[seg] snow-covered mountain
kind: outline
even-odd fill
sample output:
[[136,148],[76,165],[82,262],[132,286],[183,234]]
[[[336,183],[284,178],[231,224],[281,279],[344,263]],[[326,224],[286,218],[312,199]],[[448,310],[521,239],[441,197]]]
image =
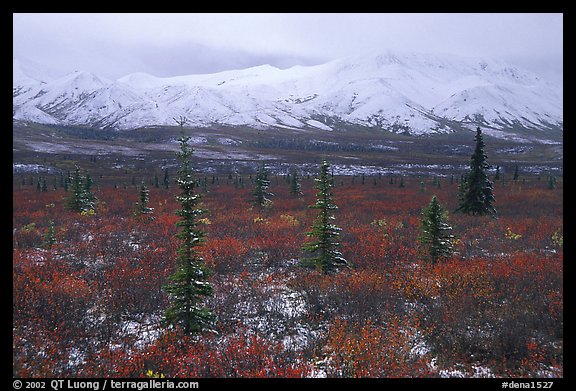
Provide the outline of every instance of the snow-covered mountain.
[[18,60],[13,60],[13,119],[67,125],[87,125],[103,128],[127,129],[146,126],[175,125],[174,119],[184,115],[192,126],[206,127],[218,125],[254,127],[259,129],[278,128],[307,129],[314,128],[333,130],[347,124],[378,128],[417,135],[438,132],[450,132],[461,127],[475,129],[478,125],[495,134],[507,135],[509,131],[563,129],[563,104],[562,87],[553,85],[534,74],[497,60],[387,51],[382,53],[350,57],[314,66],[296,66],[283,70],[267,65],[218,73],[161,78],[143,73],[134,73],[116,80],[108,80],[88,72],[76,72],[57,79],[42,78],[27,71]]

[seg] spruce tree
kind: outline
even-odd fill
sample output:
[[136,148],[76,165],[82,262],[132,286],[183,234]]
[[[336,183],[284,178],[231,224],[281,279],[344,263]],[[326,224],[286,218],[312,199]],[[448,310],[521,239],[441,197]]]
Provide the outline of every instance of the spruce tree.
[[299,196],[303,195],[302,191],[301,190],[301,180],[299,176],[298,175],[296,170],[293,170],[290,181],[290,194],[294,195],[295,196]]
[[493,204],[495,200],[493,193],[493,184],[489,179],[486,171],[489,167],[486,154],[484,152],[484,144],[480,127],[478,127],[475,139],[476,143],[475,150],[471,157],[470,165],[470,169],[462,182],[459,197],[460,204],[456,210],[467,214],[476,215],[496,215],[496,210]]
[[148,208],[149,198],[149,191],[145,184],[143,180],[142,180],[139,193],[139,199],[136,203],[134,215],[138,217],[152,212],[152,208]]
[[312,256],[303,260],[302,265],[308,267],[314,267],[318,270],[327,274],[335,272],[344,267],[349,267],[349,263],[344,259],[341,253],[338,249],[339,245],[338,239],[341,229],[333,223],[335,219],[333,212],[337,207],[333,202],[331,178],[329,178],[328,170],[330,166],[328,162],[324,160],[321,164],[319,177],[315,179],[317,192],[316,203],[309,208],[319,209],[318,215],[312,227],[311,231],[307,232],[307,236],[315,239],[304,245],[303,249],[312,254]]
[[71,211],[80,212],[82,209],[82,195],[83,189],[79,166],[76,166],[74,172],[71,177],[70,184],[69,188],[71,193],[65,200],[65,207]]
[[461,175],[460,180],[458,184],[458,191],[457,195],[458,199],[458,204],[460,205],[464,202],[466,195],[467,190],[466,181],[466,175]]
[[255,188],[253,193],[254,199],[253,203],[258,206],[265,207],[269,206],[273,203],[269,197],[274,196],[268,190],[270,183],[268,178],[268,174],[266,169],[263,164],[260,168],[259,166],[255,179]]
[[45,234],[43,237],[42,247],[49,250],[53,245],[57,243],[56,237],[55,234],[55,230],[54,221],[50,220],[48,224],[48,227]]
[[75,169],[70,181],[70,195],[65,200],[65,207],[71,211],[80,212],[86,212],[91,209],[94,210],[95,206],[95,197],[91,190],[91,180],[89,177],[85,177],[81,175],[79,167],[75,165]]
[[45,177],[41,177],[41,191],[43,192],[47,192],[48,189],[47,184]]
[[514,181],[518,180],[519,176],[519,166],[517,165],[515,165],[515,171],[514,169],[513,179]]
[[556,188],[556,180],[555,176],[551,175],[548,176],[547,189],[552,190]]
[[170,180],[168,172],[168,168],[165,168],[164,171],[163,185],[165,189],[168,189],[169,187]]
[[87,172],[83,179],[84,184],[83,201],[84,204],[83,209],[86,211],[91,210],[95,210],[96,201],[96,197],[92,190],[93,181]]
[[70,183],[71,183],[71,176],[69,171],[68,170],[64,180],[64,191],[67,192],[68,192]]
[[184,135],[183,127],[186,121],[182,118],[177,121],[181,128],[180,145],[180,151],[176,154],[181,164],[178,172],[177,183],[180,189],[180,194],[176,197],[182,208],[175,213],[181,218],[176,224],[180,229],[176,236],[179,240],[179,246],[177,250],[176,270],[169,278],[171,283],[163,288],[170,296],[172,304],[165,312],[165,325],[181,325],[185,334],[198,333],[211,328],[214,321],[214,316],[204,304],[204,300],[213,294],[213,287],[208,281],[209,271],[206,267],[203,259],[197,249],[203,242],[204,232],[198,228],[197,217],[204,212],[199,208],[200,196],[194,192],[195,183],[190,166],[190,157],[194,151],[187,145],[190,138]]
[[453,228],[447,224],[447,213],[442,207],[438,201],[435,194],[428,205],[423,209],[422,213],[423,217],[421,222],[419,240],[425,248],[431,262],[435,263],[442,259],[449,257],[452,253],[452,240],[455,237],[450,233]]

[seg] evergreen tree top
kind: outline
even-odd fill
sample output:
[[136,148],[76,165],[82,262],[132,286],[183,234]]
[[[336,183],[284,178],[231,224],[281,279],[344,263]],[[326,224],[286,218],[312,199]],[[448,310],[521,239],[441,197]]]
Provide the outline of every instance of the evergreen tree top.
[[470,167],[473,169],[481,169],[479,168],[485,169],[489,168],[489,166],[486,161],[487,161],[487,156],[484,151],[485,144],[483,140],[482,132],[480,127],[478,127],[475,137],[475,150],[471,157],[471,163]]
[[325,273],[332,273],[337,271],[341,268],[350,267],[349,263],[343,257],[338,248],[340,244],[337,239],[342,229],[332,223],[336,218],[330,211],[338,207],[332,202],[331,183],[328,174],[329,163],[323,159],[320,169],[320,174],[318,178],[315,177],[317,193],[315,204],[309,208],[320,209],[311,230],[306,234],[314,240],[304,245],[303,249],[309,252],[312,256],[306,259],[302,263],[303,266],[313,267]]
[[426,249],[429,258],[432,263],[436,263],[438,260],[449,257],[452,253],[452,240],[455,237],[451,234],[452,228],[447,222],[447,213],[443,208],[434,194],[431,201],[422,211],[422,219],[420,227],[420,234],[418,238],[421,243]]
[[181,150],[176,154],[180,161],[177,183],[181,191],[176,197],[181,205],[181,209],[175,212],[181,219],[175,224],[180,228],[176,236],[179,240],[175,273],[168,278],[172,282],[163,288],[170,296],[172,304],[165,312],[165,324],[181,325],[186,334],[198,333],[212,328],[215,317],[205,305],[205,298],[212,295],[213,291],[212,285],[207,279],[211,273],[204,263],[200,253],[196,250],[203,242],[204,232],[198,228],[197,216],[201,214],[202,210],[198,208],[199,195],[194,193],[195,182],[190,167],[190,158],[192,150],[187,143],[190,138],[184,135],[183,127],[186,121],[182,116],[177,122],[181,128],[181,137],[179,138]]
[[470,161],[470,170],[463,180],[459,189],[459,198],[460,204],[457,210],[468,214],[477,215],[496,215],[496,211],[493,205],[495,199],[493,193],[493,184],[489,179],[486,171],[489,167],[486,154],[484,152],[484,143],[480,127],[478,127],[475,138],[476,145]]

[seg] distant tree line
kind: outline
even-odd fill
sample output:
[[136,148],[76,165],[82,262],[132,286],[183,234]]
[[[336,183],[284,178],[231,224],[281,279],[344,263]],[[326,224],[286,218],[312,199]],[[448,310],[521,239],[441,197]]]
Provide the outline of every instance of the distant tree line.
[[315,140],[283,139],[274,139],[272,140],[259,140],[251,141],[246,144],[250,147],[266,149],[277,149],[305,151],[332,152],[381,152],[387,150],[381,146],[371,145],[363,145],[352,143],[338,143],[326,142]]

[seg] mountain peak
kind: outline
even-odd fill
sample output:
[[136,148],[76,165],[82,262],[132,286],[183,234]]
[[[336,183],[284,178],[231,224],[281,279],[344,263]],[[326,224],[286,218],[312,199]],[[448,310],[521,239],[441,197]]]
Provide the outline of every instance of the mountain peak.
[[82,70],[76,70],[64,76],[56,81],[59,84],[72,83],[76,84],[76,87],[82,86],[90,88],[96,87],[101,88],[113,82],[105,78],[99,76],[91,72]]
[[533,74],[498,60],[384,50],[380,52],[353,56],[318,65],[280,69],[267,64],[249,68],[209,74],[188,75],[162,78],[140,72],[127,75],[114,82],[88,72],[74,72],[45,84],[28,79],[29,87],[16,89],[17,80],[23,80],[15,64],[14,77],[14,112],[20,119],[28,113],[34,113],[34,118],[41,118],[37,110],[56,118],[59,123],[101,126],[105,114],[105,125],[122,129],[144,126],[171,125],[175,116],[186,115],[198,126],[229,125],[259,128],[333,129],[336,122],[397,132],[420,134],[450,132],[463,127],[473,129],[477,126],[508,132],[523,128],[538,129],[563,128],[563,111],[562,94]]
[[55,78],[55,72],[27,59],[13,57],[13,86],[18,86],[30,85],[49,82]]
[[159,86],[161,83],[161,79],[155,76],[142,72],[135,72],[122,77],[117,80],[119,82],[130,86],[137,89],[145,89]]

